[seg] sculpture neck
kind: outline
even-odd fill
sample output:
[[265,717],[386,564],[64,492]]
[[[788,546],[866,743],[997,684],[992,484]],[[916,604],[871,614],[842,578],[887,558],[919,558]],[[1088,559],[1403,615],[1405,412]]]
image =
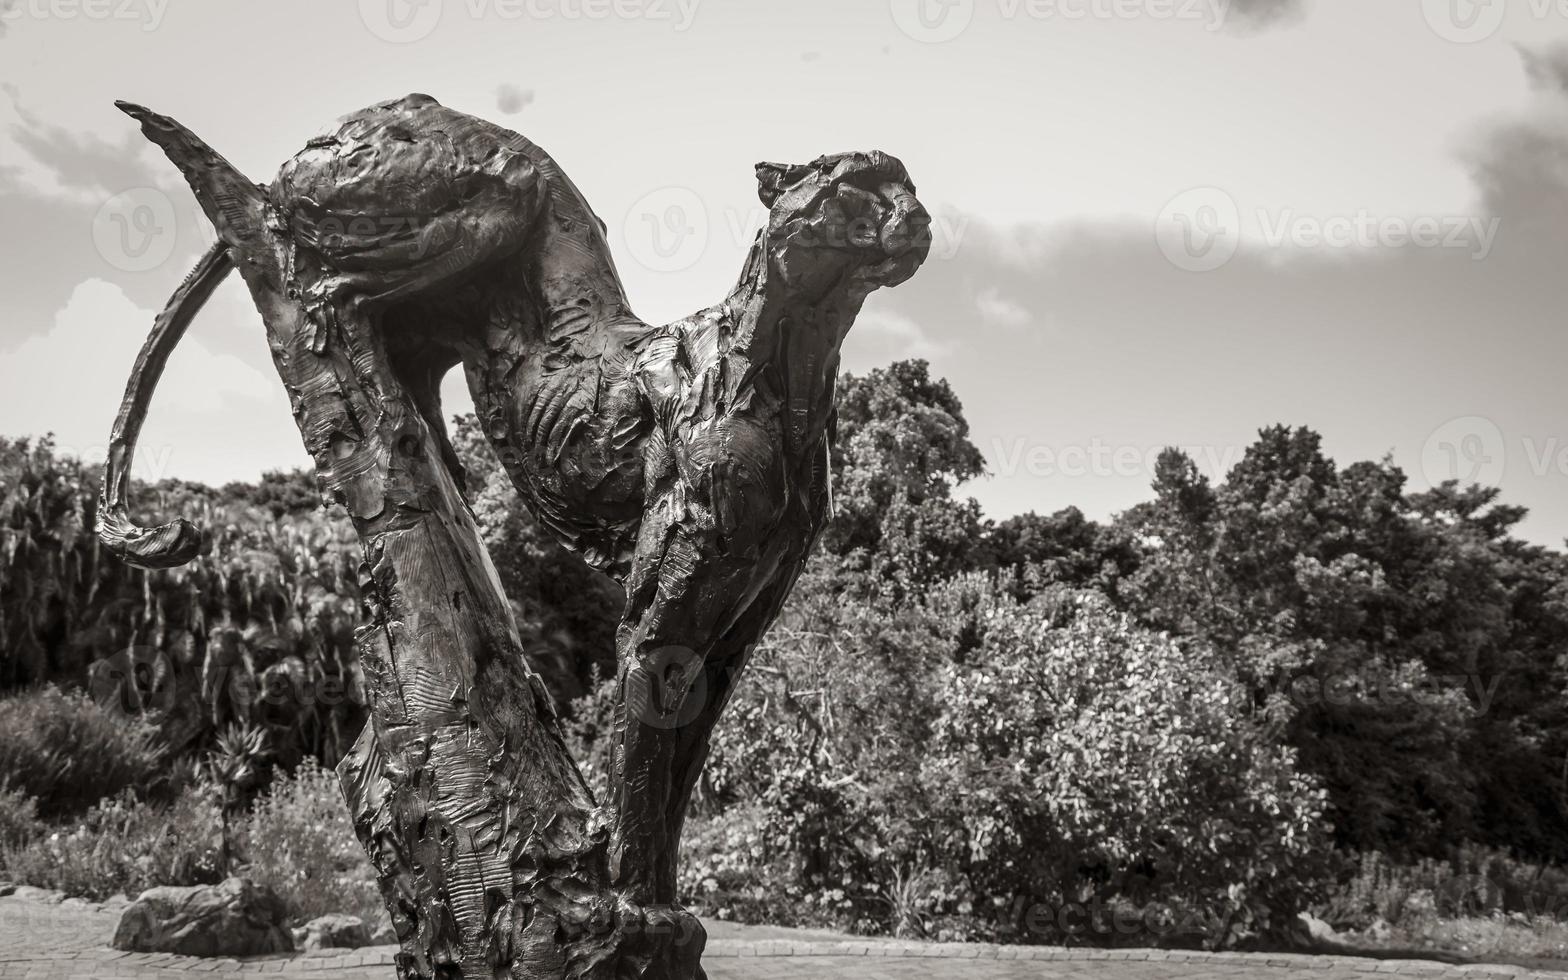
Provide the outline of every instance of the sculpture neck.
[[816,445],[830,418],[842,343],[872,288],[857,278],[850,267],[817,264],[804,276],[777,247],[770,247],[763,235],[751,250],[738,282],[723,305],[723,322],[729,327],[729,354],[750,363],[748,371],[731,373],[733,384],[763,368],[774,371],[787,395],[787,428],[791,449],[800,451]]

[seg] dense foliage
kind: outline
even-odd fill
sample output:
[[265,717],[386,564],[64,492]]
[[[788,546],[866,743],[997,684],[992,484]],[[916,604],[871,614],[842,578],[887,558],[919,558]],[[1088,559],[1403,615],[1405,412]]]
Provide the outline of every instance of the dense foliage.
[[[1211,482],[1178,450],[1160,455],[1149,501],[1102,523],[1074,509],[989,521],[959,487],[984,472],[956,394],[917,360],[841,380],[833,465],[835,515],[775,630],[760,645],[719,733],[687,833],[683,891],[712,914],[921,935],[1225,942],[1248,932],[1276,931],[1302,906],[1364,920],[1402,894],[1466,878],[1477,859],[1555,864],[1568,859],[1568,557],[1510,535],[1523,514],[1488,488],[1450,484],[1414,493],[1389,460],[1335,465],[1310,429],[1266,428],[1225,478]],[[214,805],[280,844],[238,844],[238,856],[283,882],[296,862],[323,871],[332,882],[294,882],[302,909],[327,901],[371,902],[352,844],[330,814],[330,776],[309,766],[245,814],[264,781],[233,775],[337,758],[364,720],[353,647],[358,559],[345,520],[320,508],[309,477],[283,473],[217,490],[169,481],[142,495],[148,515],[193,514],[216,532],[212,554],[182,571],[137,573],[101,555],[91,535],[97,474],[42,442],[0,442],[0,691],[52,682],[86,692],[117,719],[153,724],[156,765],[171,773],[205,759],[198,782],[171,774],[157,807],[189,806],[192,794],[232,780]],[[454,433],[471,499],[539,671],[564,706],[578,758],[602,761],[619,589],[550,542],[521,507],[469,418]],[[56,698],[55,754],[0,762],[0,832],[18,857],[52,869],[40,821],[80,814],[100,796],[73,789],[67,762],[94,732],[78,698],[36,693],[0,706],[0,733],[46,725],[21,713]],[[121,799],[74,817],[85,842],[132,805]],[[160,778],[114,780],[155,791]],[[172,872],[205,874],[205,857]]]
[[211,553],[185,568],[150,573],[130,568],[100,550],[94,534],[98,470],[55,453],[49,439],[0,444],[0,690],[56,681],[90,691],[97,700],[156,722],[171,760],[205,746],[231,723],[258,725],[268,730],[276,760],[290,766],[308,755],[335,758],[356,738],[364,717],[351,635],[358,623],[357,560],[347,523],[302,502],[301,476],[274,475],[259,485],[216,489],[168,481],[141,494],[142,517],[193,516],[214,534]]
[[152,727],[139,720],[106,710],[81,693],[69,694],[48,686],[34,693],[0,697],[0,772],[8,789],[31,801],[31,809],[40,817],[72,816],[84,812],[106,797],[113,797],[130,788],[145,790],[156,786],[167,770]]

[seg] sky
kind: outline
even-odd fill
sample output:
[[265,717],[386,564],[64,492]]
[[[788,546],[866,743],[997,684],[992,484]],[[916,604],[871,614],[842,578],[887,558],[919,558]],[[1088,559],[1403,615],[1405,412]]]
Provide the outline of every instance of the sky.
[[[0,436],[54,432],[61,448],[100,458],[129,368],[154,315],[213,236],[179,177],[111,103],[126,98],[179,118],[259,182],[343,113],[416,91],[522,132],[551,152],[600,213],[634,308],[651,323],[673,319],[717,301],[734,280],[762,215],[751,168],[758,160],[804,162],[828,151],[881,148],[903,159],[937,221],[933,256],[910,283],[873,295],[845,346],[845,367],[859,374],[902,357],[924,357],[959,395],[990,474],[963,487],[994,517],[1073,506],[1101,519],[1147,498],[1153,459],[1168,444],[1186,448],[1205,472],[1220,478],[1264,425],[1309,425],[1339,465],[1391,455],[1416,489],[1450,478],[1500,485],[1505,501],[1530,508],[1521,536],[1558,547],[1568,538],[1568,273],[1568,0],[268,0],[0,0]],[[308,464],[248,298],[236,280],[221,289],[173,358],[142,439],[136,475],[223,481]],[[468,407],[457,376],[446,387],[449,411]]]

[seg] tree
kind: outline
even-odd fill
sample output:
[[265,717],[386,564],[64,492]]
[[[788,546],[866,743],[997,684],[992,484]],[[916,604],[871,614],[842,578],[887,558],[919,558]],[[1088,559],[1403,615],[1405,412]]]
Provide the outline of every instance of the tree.
[[983,558],[980,546],[984,524],[977,501],[953,497],[957,486],[984,473],[983,455],[971,442],[960,402],[944,379],[931,380],[926,360],[903,360],[860,377],[846,373],[839,381],[836,418],[838,433],[833,450],[834,519],[824,531],[824,549],[874,571],[881,584],[897,590],[915,589],[969,569]]
[[[1119,601],[1121,580],[1136,572],[1139,560],[1138,546],[1119,525],[1104,525],[1089,519],[1076,507],[1070,506],[1050,515],[1041,515],[1031,512],[1005,519],[990,529],[987,539],[997,565],[1020,575],[1032,569],[1039,571],[1040,584],[1057,584],[1100,591],[1114,601]],[[1030,592],[1036,587],[1025,583]]]
[[1123,515],[1120,524],[1144,546],[1141,562],[1122,594],[1144,620],[1221,649],[1300,754],[1301,763],[1329,788],[1338,842],[1355,847],[1421,855],[1442,853],[1451,840],[1480,838],[1555,855],[1568,839],[1559,778],[1542,749],[1561,714],[1563,639],[1552,556],[1507,537],[1522,511],[1497,505],[1496,490],[1449,484],[1426,493],[1406,494],[1404,475],[1387,460],[1336,468],[1310,429],[1266,428],[1222,484],[1213,488],[1184,455],[1171,449],[1160,457],[1153,501]]

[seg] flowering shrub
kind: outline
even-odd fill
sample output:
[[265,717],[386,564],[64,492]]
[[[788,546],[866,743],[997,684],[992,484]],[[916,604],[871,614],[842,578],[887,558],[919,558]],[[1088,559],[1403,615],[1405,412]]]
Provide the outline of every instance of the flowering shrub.
[[292,912],[302,921],[333,913],[353,914],[373,924],[385,915],[373,868],[355,835],[336,775],[309,759],[291,776],[278,777],[267,795],[258,800],[244,828],[245,875],[272,887],[289,905]]
[[195,785],[167,805],[142,803],[128,790],[95,806],[77,821],[40,834],[23,844],[0,849],[0,867],[14,881],[100,901],[118,892],[133,897],[147,888],[162,885],[185,885],[219,882],[223,877],[221,827],[218,796],[208,788]]
[[[335,775],[308,761],[292,776],[280,776],[250,814],[238,820],[239,863],[232,869],[224,868],[223,788],[214,782],[194,783],[169,804],[141,802],[128,790],[101,803],[75,822],[53,828],[25,824],[26,804],[15,808],[16,824],[32,832],[0,847],[0,871],[10,880],[98,901],[118,892],[133,897],[151,886],[215,883],[232,871],[273,887],[301,922],[328,913],[353,914],[375,924],[384,914],[372,867],[354,835]],[[0,843],[6,836],[14,794],[0,794]]]

